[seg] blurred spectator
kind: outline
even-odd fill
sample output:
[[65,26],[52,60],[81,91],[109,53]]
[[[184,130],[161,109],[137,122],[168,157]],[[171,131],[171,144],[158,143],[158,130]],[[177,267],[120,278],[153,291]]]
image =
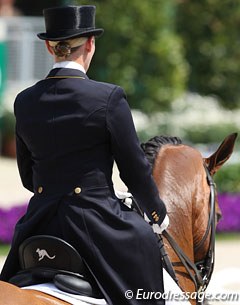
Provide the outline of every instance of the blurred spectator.
[[21,11],[15,7],[15,0],[0,0],[0,16],[17,16],[21,15]]
[[67,3],[72,4],[73,0],[43,0],[39,1],[29,0],[15,0],[15,6],[21,10],[23,16],[41,16],[42,18],[42,13],[44,8],[49,7],[60,6]]

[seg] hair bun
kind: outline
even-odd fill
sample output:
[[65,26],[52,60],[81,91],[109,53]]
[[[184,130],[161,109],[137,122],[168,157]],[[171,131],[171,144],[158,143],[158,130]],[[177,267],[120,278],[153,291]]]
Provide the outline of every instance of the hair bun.
[[65,41],[60,41],[54,48],[54,52],[57,57],[66,57],[70,55],[71,53],[71,47],[69,43]]

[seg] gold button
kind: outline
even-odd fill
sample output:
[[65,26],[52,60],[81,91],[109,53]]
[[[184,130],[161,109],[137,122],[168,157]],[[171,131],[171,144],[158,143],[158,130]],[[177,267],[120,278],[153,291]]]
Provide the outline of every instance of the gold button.
[[43,191],[43,187],[39,186],[41,187],[38,187],[38,192],[40,195]]
[[77,194],[80,194],[81,192],[81,188],[80,187],[76,187],[74,191],[76,195]]

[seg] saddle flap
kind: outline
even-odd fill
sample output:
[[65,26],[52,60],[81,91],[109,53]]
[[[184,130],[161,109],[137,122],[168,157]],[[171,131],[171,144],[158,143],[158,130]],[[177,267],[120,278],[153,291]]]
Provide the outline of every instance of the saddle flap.
[[50,268],[58,270],[64,270],[81,274],[83,274],[85,270],[85,267],[82,259],[78,252],[68,243],[56,237],[44,235],[37,235],[39,236],[34,236],[27,239],[20,245],[19,250],[19,255],[20,265],[23,270],[27,269],[40,268]]
[[71,275],[69,275],[57,274],[54,278],[54,283],[56,287],[63,291],[73,294],[78,294],[90,297],[99,298],[103,298],[103,296],[99,288],[94,281],[90,282],[75,276]]

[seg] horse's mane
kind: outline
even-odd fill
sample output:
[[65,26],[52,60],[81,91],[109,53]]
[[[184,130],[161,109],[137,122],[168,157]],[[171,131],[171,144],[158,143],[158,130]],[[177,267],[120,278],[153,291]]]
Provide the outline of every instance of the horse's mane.
[[160,136],[156,136],[152,138],[145,143],[142,143],[141,146],[149,162],[152,167],[154,166],[155,159],[158,154],[158,153],[162,146],[167,144],[176,145],[182,144],[182,140],[178,137],[166,136],[162,135]]

